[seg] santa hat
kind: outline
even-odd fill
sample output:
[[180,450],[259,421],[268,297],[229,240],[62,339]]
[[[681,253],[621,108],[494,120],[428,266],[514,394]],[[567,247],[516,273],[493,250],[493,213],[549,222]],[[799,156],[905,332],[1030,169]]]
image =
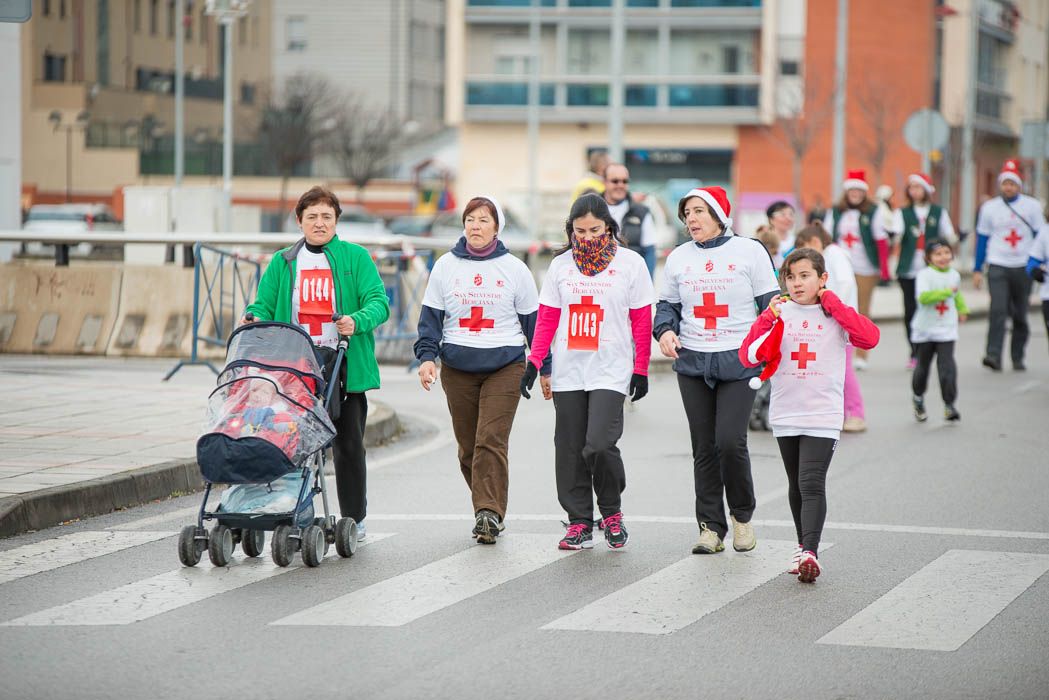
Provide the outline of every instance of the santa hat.
[[860,169],[856,170],[851,170],[847,171],[847,176],[843,183],[843,187],[845,190],[852,189],[861,189],[865,191],[869,191],[869,186],[866,180],[865,170]]
[[678,216],[681,221],[685,222],[684,210],[686,201],[694,197],[699,197],[707,203],[713,216],[728,228],[732,226],[732,220],[729,216],[731,207],[727,194],[723,188],[716,186],[701,188],[694,188],[687,193],[679,201]]
[[766,362],[758,377],[752,377],[748,383],[751,389],[756,390],[776,372],[780,363],[782,355],[781,349],[784,327],[782,320],[777,319],[769,333],[761,340],[756,349],[747,350],[753,359]]
[[926,193],[930,195],[935,192],[935,188],[932,183],[931,178],[928,174],[921,172],[916,172],[909,175],[907,181],[908,185],[916,184],[921,186],[925,189]]
[[999,185],[1005,181],[1010,180],[1021,186],[1023,184],[1018,162],[1014,159],[1007,159],[1004,163],[1001,171],[997,179]]

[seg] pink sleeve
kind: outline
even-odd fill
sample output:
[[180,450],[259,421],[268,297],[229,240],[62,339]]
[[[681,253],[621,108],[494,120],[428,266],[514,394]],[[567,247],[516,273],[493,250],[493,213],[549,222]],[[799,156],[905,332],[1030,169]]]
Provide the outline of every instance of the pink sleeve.
[[889,260],[889,245],[887,240],[883,239],[875,241],[878,253],[880,271],[882,280],[887,280],[891,279],[888,266]]
[[536,328],[532,340],[528,361],[540,369],[549,351],[560,320],[561,309],[540,304],[536,324]]
[[752,325],[738,352],[739,359],[745,367],[752,367],[757,366],[767,358],[759,357],[757,362],[750,362],[749,351],[751,345],[772,329],[776,321],[776,317],[770,309],[766,308],[758,317]]
[[651,304],[646,306],[629,310],[629,315],[635,346],[635,354],[634,373],[647,376],[651,353],[651,340],[653,324]]
[[820,304],[839,323],[849,336],[849,343],[860,349],[870,349],[876,346],[880,339],[880,331],[876,324],[872,321],[841,301],[833,292],[826,290],[820,300]]

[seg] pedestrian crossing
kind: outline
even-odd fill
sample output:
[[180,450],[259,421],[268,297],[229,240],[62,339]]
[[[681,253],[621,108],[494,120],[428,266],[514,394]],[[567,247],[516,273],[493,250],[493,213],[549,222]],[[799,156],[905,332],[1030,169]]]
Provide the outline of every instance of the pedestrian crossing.
[[[477,599],[534,575],[558,582],[569,559],[582,557],[600,569],[606,565],[596,557],[609,557],[621,586],[606,595],[587,595],[585,588],[572,591],[576,609],[534,619],[531,628],[550,633],[609,633],[664,636],[680,632],[713,615],[732,623],[733,604],[782,578],[795,545],[792,541],[763,539],[752,553],[725,552],[715,555],[673,557],[639,578],[630,574],[630,551],[571,552],[558,550],[550,534],[507,533],[494,548],[463,543],[463,548],[306,608],[262,609],[260,623],[273,627],[310,627],[405,628],[435,613],[451,609],[469,617]],[[872,591],[873,599],[817,639],[814,633],[811,643],[849,647],[878,647],[924,651],[957,651],[1010,605],[1024,605],[1021,596],[1049,571],[1049,554],[949,549],[887,587]],[[230,566],[216,569],[206,561],[193,568],[180,567],[48,608],[0,620],[0,629],[39,627],[106,627],[146,623],[159,616],[302,569],[299,559],[289,568],[276,567],[266,556],[252,560],[238,552]],[[174,562],[174,531],[85,531],[0,551],[0,589],[35,575],[111,555],[169,538]],[[397,534],[373,532],[359,544],[369,553],[344,564],[354,572],[374,561],[384,561],[380,549],[398,541]],[[832,596],[841,578],[805,587],[807,595]],[[333,551],[316,575],[342,564]],[[352,590],[354,579],[344,579]]]

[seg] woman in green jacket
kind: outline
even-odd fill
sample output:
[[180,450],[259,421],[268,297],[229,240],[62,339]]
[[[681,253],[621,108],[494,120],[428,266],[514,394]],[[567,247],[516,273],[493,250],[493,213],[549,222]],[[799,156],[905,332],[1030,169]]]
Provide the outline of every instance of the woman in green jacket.
[[[336,195],[316,185],[300,197],[295,210],[297,221],[304,237],[293,245],[275,252],[260,281],[256,299],[245,311],[257,320],[270,320],[296,324],[305,330],[317,346],[335,348],[341,335],[352,338],[345,356],[345,397],[334,418],[337,435],[333,444],[336,483],[341,516],[355,519],[358,525],[358,539],[366,535],[366,453],[364,435],[368,410],[365,391],[380,388],[379,372],[374,350],[374,329],[389,319],[390,309],[383,283],[369,252],[361,246],[338,239],[334,231],[341,211]],[[333,314],[343,315],[337,323],[332,321]]]

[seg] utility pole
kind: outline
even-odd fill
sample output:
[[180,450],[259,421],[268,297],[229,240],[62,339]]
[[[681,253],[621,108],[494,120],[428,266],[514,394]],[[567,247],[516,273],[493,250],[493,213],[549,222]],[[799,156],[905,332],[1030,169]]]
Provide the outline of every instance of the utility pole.
[[[979,20],[977,2],[973,0],[970,5],[967,78],[960,164],[961,171],[960,213],[958,227],[960,231],[970,231],[974,227],[975,203],[975,173],[973,157],[974,143],[974,129],[976,90],[978,66],[977,62],[979,33]],[[975,237],[971,238],[975,247]]]
[[225,206],[223,230],[230,233],[232,227],[232,212],[233,122],[233,50],[234,22],[248,12],[249,0],[207,0],[206,13],[216,17],[223,27],[224,54],[223,67],[224,94],[223,105],[224,122],[223,127],[223,190],[225,197]]
[[531,0],[529,19],[529,65],[527,119],[528,177],[528,204],[531,234],[533,238],[538,238],[540,230],[540,211],[538,191],[538,161],[540,114],[540,63],[541,57],[540,26],[540,0]]
[[838,4],[834,93],[834,107],[831,186],[832,200],[836,200],[841,196],[844,171],[846,86],[847,70],[848,0],[838,0]]
[[176,190],[181,186],[184,172],[184,41],[185,0],[176,0],[175,14],[178,19],[178,25],[175,40],[175,104],[174,127],[175,131],[174,154],[174,182]]
[[624,0],[613,0],[612,9],[610,64],[611,79],[610,86],[608,128],[608,153],[612,162],[622,163],[624,159],[623,140],[623,129],[624,119],[623,115],[624,103],[623,60],[625,36]]

